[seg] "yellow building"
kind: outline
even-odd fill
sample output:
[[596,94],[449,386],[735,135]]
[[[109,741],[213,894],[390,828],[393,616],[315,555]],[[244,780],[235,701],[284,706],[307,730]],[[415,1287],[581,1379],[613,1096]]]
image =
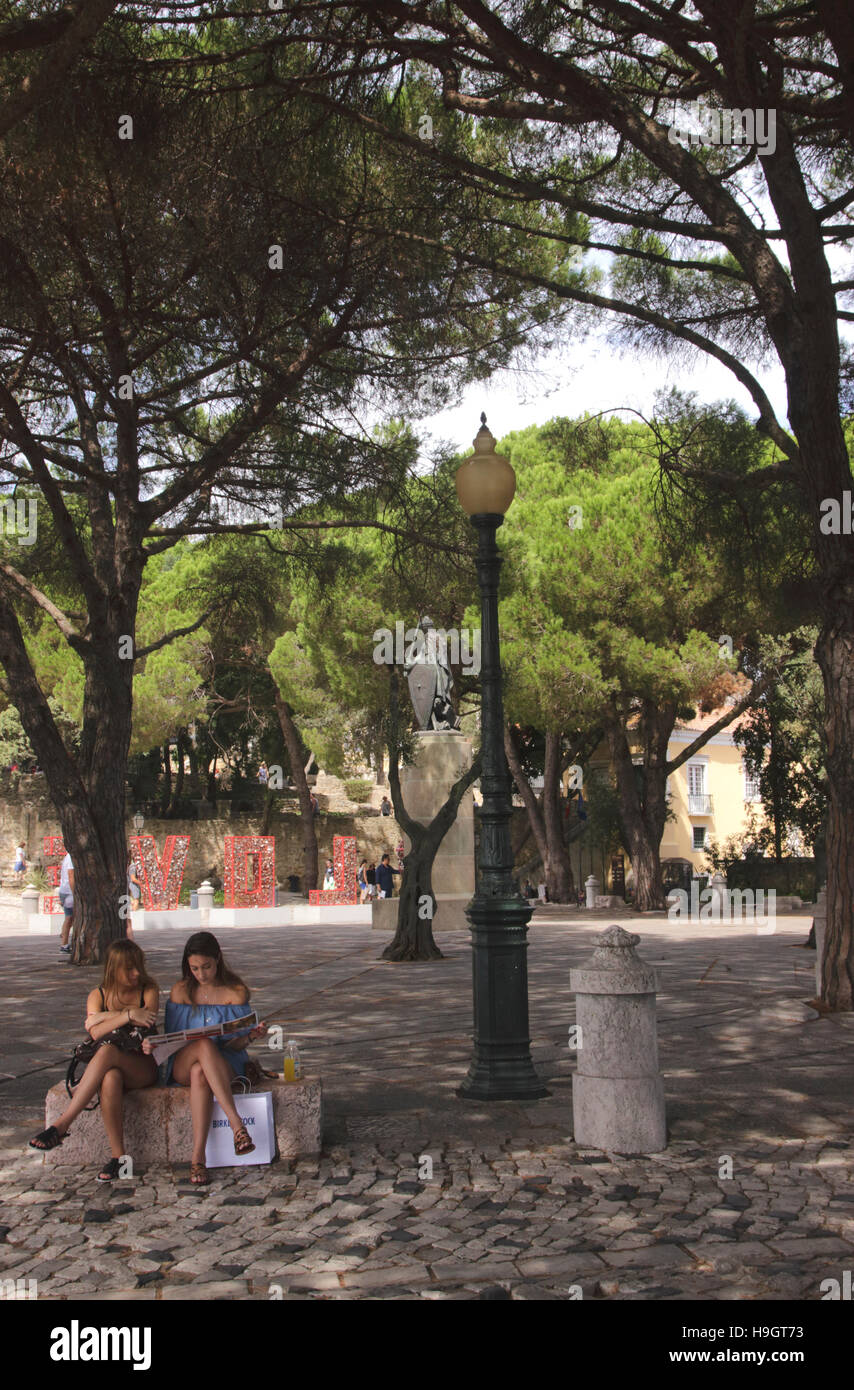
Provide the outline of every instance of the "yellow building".
[[[757,825],[765,818],[756,781],[750,778],[733,734],[741,718],[711,737],[695,754],[667,778],[669,817],[665,824],[660,849],[663,880],[670,884],[689,884],[692,876],[709,872],[706,851],[712,840],[721,845],[731,836],[740,835],[748,828],[751,812]],[[624,849],[611,860],[610,870],[595,854],[587,861],[582,837],[573,860],[573,868],[582,878],[592,869],[599,879],[606,872],[602,892],[621,892],[620,871],[624,872],[626,887],[631,887],[633,879],[629,855]],[[668,763],[681,755],[697,736],[720,718],[721,710],[698,716],[688,722],[677,722],[668,745]],[[610,766],[607,745],[601,744],[591,760],[591,770]],[[638,752],[635,761],[642,762],[642,755]]]
[[[664,879],[693,874],[709,871],[705,851],[712,839],[720,844],[746,830],[752,809],[757,823],[764,817],[758,785],[748,774],[741,751],[735,743],[733,733],[740,721],[736,722],[712,736],[706,744],[668,777],[668,802],[673,818],[666,821],[660,849]],[[668,746],[668,762],[677,757],[705,730],[721,716],[719,711],[675,727]]]

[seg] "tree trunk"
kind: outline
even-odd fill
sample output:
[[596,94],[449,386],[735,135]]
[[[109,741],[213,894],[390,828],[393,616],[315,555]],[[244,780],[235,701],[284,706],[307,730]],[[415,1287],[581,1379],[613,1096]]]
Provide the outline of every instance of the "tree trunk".
[[166,818],[169,809],[172,793],[172,773],[170,744],[168,740],[163,743],[164,779],[161,797],[160,812],[161,818]]
[[462,797],[481,772],[481,759],[479,753],[470,767],[453,785],[446,800],[431,822],[426,826],[411,817],[404,806],[400,785],[398,740],[399,714],[397,673],[393,669],[390,675],[389,783],[396,820],[410,840],[410,849],[405,858],[395,936],[382,953],[382,959],[398,962],[444,958],[433,937],[432,925],[436,904],[432,888],[432,867],[442,841],[456,818]]
[[378,740],[373,751],[375,774],[375,784],[379,786],[385,786],[387,781],[384,768],[384,748],[381,740]]
[[313,809],[311,802],[311,795],[303,762],[303,752],[301,740],[287,705],[275,686],[275,701],[278,717],[291,765],[291,771],[297,790],[300,807],[303,838],[303,890],[306,894],[317,887],[318,871],[318,850]]
[[769,725],[769,761],[771,773],[772,811],[775,864],[779,867],[782,856],[782,843],[783,827],[781,787],[781,775],[785,775],[780,765],[779,740],[776,718],[772,701],[768,709]]
[[215,753],[212,765],[210,765],[207,778],[206,798],[211,804],[215,806],[217,801],[217,768],[218,754]]
[[619,716],[608,724],[607,733],[619,799],[619,814],[623,840],[630,857],[634,876],[634,907],[640,911],[664,911],[666,906],[660,864],[660,847],[666,816],[667,747],[675,722],[675,709],[671,704],[660,709],[645,700],[637,731],[639,743],[644,750],[644,767],[640,785],[630,749],[625,718]]
[[564,838],[560,800],[561,776],[563,769],[559,734],[546,733],[546,750],[542,804],[538,803],[523,770],[514,732],[511,727],[505,726],[505,751],[514,782],[523,799],[542,863],[549,901],[566,903],[574,901],[574,881],[567,843]]
[[383,951],[381,958],[398,962],[438,959],[444,958],[434,939],[432,925],[436,903],[432,888],[432,867],[442,838],[425,833],[416,845],[413,841],[405,860],[399,900],[397,925],[394,938]]
[[201,795],[200,770],[198,755],[196,748],[191,739],[186,747],[190,765],[190,774],[189,783],[191,796],[198,799]]
[[851,1011],[854,1006],[854,593],[849,593],[845,603],[840,603],[826,621],[814,649],[824,679],[827,744],[828,809],[826,843],[827,890],[827,917],[822,975],[822,1000],[834,1011]]
[[92,638],[85,655],[84,718],[77,759],[70,758],[29,661],[18,620],[10,605],[0,596],[0,661],[25,731],[43,771],[67,849],[71,853],[75,877],[73,926],[74,964],[94,963],[101,959],[109,942],[126,936],[126,916],[121,915],[122,900],[127,894],[127,852],[125,826],[125,779],[131,732],[131,702],[132,660],[120,658],[120,637],[133,630],[133,619],[126,609],[104,608],[104,624],[97,638]]
[[169,814],[175,815],[177,805],[183,797],[184,775],[184,765],[185,747],[183,735],[179,732],[176,743],[177,767],[173,791],[170,801]]
[[545,870],[545,880],[549,902],[568,903],[574,899],[574,882],[568,848],[565,840],[560,793],[562,765],[560,735],[547,732],[545,742],[544,786],[543,809],[548,855]]

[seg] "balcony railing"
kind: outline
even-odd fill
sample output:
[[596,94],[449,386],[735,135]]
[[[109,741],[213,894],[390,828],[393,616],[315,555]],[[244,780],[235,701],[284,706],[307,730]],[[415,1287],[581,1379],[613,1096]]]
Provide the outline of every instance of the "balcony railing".
[[713,814],[713,809],[712,796],[709,794],[695,794],[689,793],[688,799],[689,803],[689,815],[696,815],[705,816]]

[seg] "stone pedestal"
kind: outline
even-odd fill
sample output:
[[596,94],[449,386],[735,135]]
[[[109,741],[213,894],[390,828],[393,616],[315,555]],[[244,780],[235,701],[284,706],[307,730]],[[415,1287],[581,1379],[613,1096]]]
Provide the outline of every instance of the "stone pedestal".
[[[465,914],[471,896],[463,895],[444,895],[436,893],[436,909],[432,923],[433,933],[449,931],[469,931],[470,925]],[[371,925],[373,930],[384,931],[391,935],[396,931],[399,906],[398,898],[372,901],[371,910]],[[434,873],[434,893],[436,879]]]
[[204,929],[209,928],[210,916],[214,901],[214,890],[209,881],[205,880],[199,887],[197,891],[197,897],[200,926]]
[[655,994],[657,984],[655,970],[636,956],[635,949],[641,938],[614,925],[603,932],[591,959],[580,969],[570,971],[570,987],[576,994],[576,1022],[580,1029],[577,1071],[573,1079],[573,1119],[576,1144],[617,1153],[658,1153],[667,1146],[663,1081],[658,1069]]
[[716,872],[712,877],[709,884],[711,911],[711,920],[730,921],[730,902],[726,878],[720,872]]
[[40,894],[38,889],[34,885],[30,884],[23,891],[21,895],[21,906],[24,916],[25,924],[29,925],[30,920],[34,917],[38,915]]
[[[414,763],[401,769],[401,789],[405,808],[414,819],[426,824],[432,820],[447,798],[452,786],[471,764],[471,741],[459,731],[426,731],[417,732],[418,754]],[[473,796],[470,788],[462,798],[456,819],[441,843],[432,869],[432,887],[437,900],[437,911],[433,921],[433,930],[468,929],[465,909],[475,892],[475,858]],[[396,927],[398,904],[396,898],[372,902],[372,924],[375,929],[393,931]],[[409,852],[411,841],[404,835],[404,854]]]
[[586,907],[591,910],[595,909],[597,896],[600,896],[601,885],[598,879],[591,873],[585,882]]
[[[188,1088],[153,1086],[125,1094],[123,1114],[125,1150],[139,1166],[162,1162],[187,1163],[192,1149],[192,1124]],[[320,1077],[307,1077],[295,1082],[267,1078],[255,1091],[270,1090],[272,1094],[278,1156],[287,1159],[320,1153],[322,1146],[322,1086]],[[99,1109],[84,1111],[76,1119],[62,1145],[45,1153],[45,1163],[52,1165],[73,1165],[85,1168],[109,1153]],[[69,1104],[64,1082],[47,1091],[45,1107],[45,1127],[55,1122]]]

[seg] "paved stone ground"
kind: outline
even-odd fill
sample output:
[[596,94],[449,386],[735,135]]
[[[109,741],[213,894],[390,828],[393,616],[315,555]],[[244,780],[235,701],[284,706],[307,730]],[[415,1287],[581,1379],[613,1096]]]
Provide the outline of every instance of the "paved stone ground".
[[[49,1168],[24,1145],[43,1122],[43,1092],[58,1079],[71,1043],[81,1034],[83,1004],[93,976],[59,959],[56,938],[27,938],[0,903],[6,1027],[0,1052],[0,1279],[37,1278],[39,1298],[436,1299],[820,1299],[820,1282],[854,1266],[854,1201],[850,1123],[854,1018],[820,1018],[804,1003],[814,995],[814,952],[802,950],[810,919],[783,917],[774,936],[757,936],[749,926],[676,925],[659,918],[620,919],[643,937],[639,953],[660,970],[659,1027],[670,1136],[667,1151],[651,1158],[627,1158],[579,1149],[572,1141],[569,969],[586,958],[606,922],[556,906],[538,910],[529,936],[532,1055],[552,1094],[537,1103],[477,1105],[455,1097],[470,1056],[471,987],[468,936],[459,932],[440,936],[447,960],[396,966],[378,960],[385,937],[356,926],[233,929],[219,933],[227,955],[253,988],[253,1002],[262,1013],[280,1004],[288,1035],[301,1039],[307,1072],[323,1075],[326,1113],[324,1154],[318,1159],[215,1172],[209,1190],[190,1189],[187,1170],[156,1166],[110,1188],[93,1181],[101,1154],[84,1173]],[[155,973],[166,990],[177,974],[183,938],[162,929],[139,937]]]

